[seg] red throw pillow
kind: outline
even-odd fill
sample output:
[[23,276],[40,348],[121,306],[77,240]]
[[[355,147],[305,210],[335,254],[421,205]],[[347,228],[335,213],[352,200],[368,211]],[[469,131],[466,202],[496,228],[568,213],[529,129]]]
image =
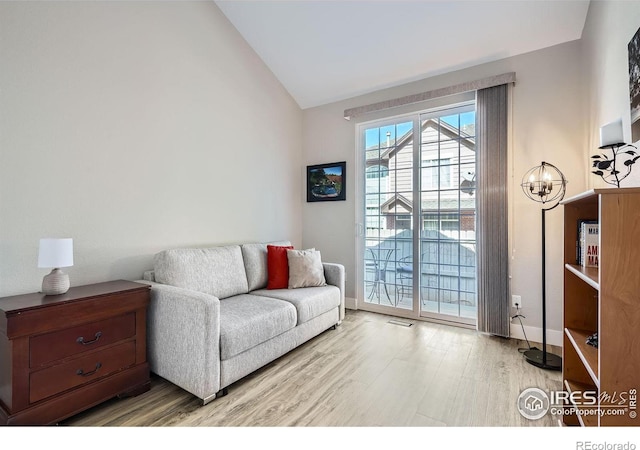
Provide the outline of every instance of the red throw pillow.
[[294,246],[279,246],[267,245],[267,260],[268,282],[267,289],[284,289],[288,288],[289,277],[289,273],[287,253],[287,249],[294,249]]

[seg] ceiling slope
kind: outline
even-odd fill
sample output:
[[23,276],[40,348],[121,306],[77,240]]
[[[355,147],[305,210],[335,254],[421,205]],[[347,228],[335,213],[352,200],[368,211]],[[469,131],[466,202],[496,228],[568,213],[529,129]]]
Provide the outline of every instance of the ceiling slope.
[[589,0],[525,0],[503,1],[486,0],[422,1],[270,1],[220,1],[215,2],[303,109],[324,104],[427,77],[544,48],[581,38],[589,5]]

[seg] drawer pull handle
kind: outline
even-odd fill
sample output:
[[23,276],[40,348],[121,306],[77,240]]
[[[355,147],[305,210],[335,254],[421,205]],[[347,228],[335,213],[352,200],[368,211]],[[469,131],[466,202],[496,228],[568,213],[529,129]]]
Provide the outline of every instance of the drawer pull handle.
[[94,343],[98,341],[102,335],[102,331],[101,333],[100,331],[95,334],[95,338],[92,340],[88,341],[84,341],[84,337],[81,337],[83,336],[77,338],[76,342],[83,345],[89,345]]
[[102,365],[99,361],[96,365],[94,370],[90,372],[84,372],[83,369],[78,369],[76,372],[77,375],[85,377],[90,376],[96,373],[102,366]]

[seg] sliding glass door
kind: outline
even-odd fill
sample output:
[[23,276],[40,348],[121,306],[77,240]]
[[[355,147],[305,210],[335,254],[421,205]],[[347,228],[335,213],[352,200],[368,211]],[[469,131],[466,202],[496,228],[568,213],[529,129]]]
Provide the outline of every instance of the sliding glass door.
[[411,299],[412,283],[412,265],[407,259],[413,252],[413,204],[414,154],[413,135],[414,125],[412,121],[401,120],[393,123],[370,127],[364,129],[364,196],[363,200],[365,207],[364,226],[365,232],[362,258],[364,270],[364,302],[373,305],[379,305],[406,310],[413,310],[414,306]]
[[420,119],[422,128],[420,150],[421,177],[420,198],[420,208],[422,217],[420,229],[420,303],[422,315],[464,322],[476,320],[476,276],[475,187],[476,170],[475,159],[475,111],[459,110],[421,114]]
[[363,230],[360,248],[361,300],[363,309],[411,317],[420,316],[471,324],[475,323],[476,311],[475,204],[475,113],[473,103],[455,109],[427,112],[399,118],[391,121],[363,124],[359,128],[360,151],[362,155],[362,180]]

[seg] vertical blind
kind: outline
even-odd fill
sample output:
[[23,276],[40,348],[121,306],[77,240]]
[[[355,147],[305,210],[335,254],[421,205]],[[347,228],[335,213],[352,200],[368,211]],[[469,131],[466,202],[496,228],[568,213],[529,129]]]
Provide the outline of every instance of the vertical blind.
[[477,190],[477,226],[478,238],[477,249],[478,291],[478,310],[477,329],[482,332],[505,337],[510,335],[510,316],[508,265],[508,193],[507,180],[508,174],[507,131],[508,105],[508,84],[478,90],[476,96],[476,138]]

